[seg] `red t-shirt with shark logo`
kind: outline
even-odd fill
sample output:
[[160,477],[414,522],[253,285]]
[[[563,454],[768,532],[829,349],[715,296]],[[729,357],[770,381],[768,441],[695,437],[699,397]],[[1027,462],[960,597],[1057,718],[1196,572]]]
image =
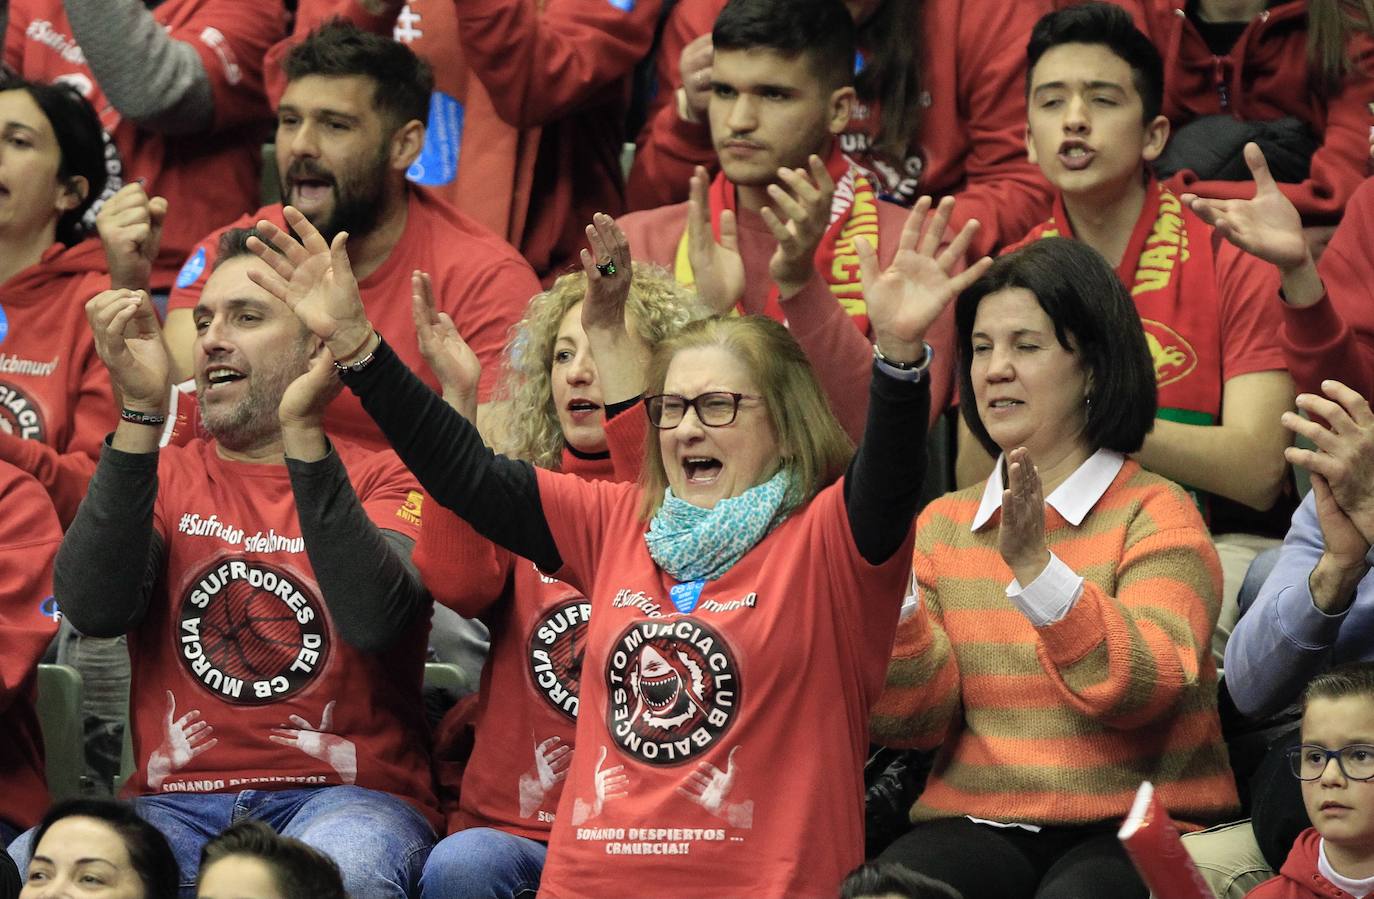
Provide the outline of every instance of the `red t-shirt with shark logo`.
[[718,580],[681,586],[654,563],[645,546],[637,485],[587,481],[541,470],[537,474],[542,506],[564,565],[558,574],[590,597],[593,612],[583,662],[576,748],[553,829],[539,895],[559,899],[612,899],[643,896],[741,897],[751,896],[834,897],[846,873],[863,860],[863,764],[868,742],[868,711],[882,687],[910,565],[911,537],[883,566],[871,566],[858,554],[848,524],[841,483],[832,484],[775,529]]
[[[421,690],[429,616],[421,614],[387,651],[373,655],[355,650],[337,635],[305,549],[288,472],[284,465],[243,463],[220,459],[213,443],[198,439],[160,453],[154,526],[165,546],[165,567],[143,620],[130,634],[132,717],[134,754],[138,767],[126,790],[132,794],[228,792],[348,784],[390,793],[413,804],[436,826],[441,823],[432,789]],[[379,528],[417,537],[421,495],[411,475],[392,452],[373,452],[338,440],[333,444],[369,517]]]

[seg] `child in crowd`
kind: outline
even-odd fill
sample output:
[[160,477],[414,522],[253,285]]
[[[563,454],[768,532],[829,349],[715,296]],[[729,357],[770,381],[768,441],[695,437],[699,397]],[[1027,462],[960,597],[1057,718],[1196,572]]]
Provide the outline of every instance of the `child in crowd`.
[[1289,751],[1293,772],[1300,780],[1305,807],[1314,826],[1300,834],[1279,875],[1246,894],[1251,899],[1361,899],[1374,893],[1374,676],[1374,663],[1363,662],[1340,667],[1314,678],[1305,692],[1300,745]]
[[875,863],[860,865],[849,875],[841,886],[840,899],[962,899],[959,893],[949,886],[894,863]]
[[197,899],[346,899],[340,869],[328,856],[296,839],[280,836],[266,823],[253,819],[244,819],[233,824],[202,848]]

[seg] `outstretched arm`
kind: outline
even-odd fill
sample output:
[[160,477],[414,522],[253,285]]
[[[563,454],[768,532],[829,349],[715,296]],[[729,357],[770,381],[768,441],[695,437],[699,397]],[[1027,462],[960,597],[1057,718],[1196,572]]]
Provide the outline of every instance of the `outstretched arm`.
[[968,221],[953,240],[940,250],[955,203],[946,197],[932,214],[930,198],[924,197],[916,203],[902,231],[896,256],[887,270],[879,271],[875,249],[861,238],[856,240],[876,347],[883,360],[874,362],[867,426],[864,437],[846,478],[846,507],[855,542],[864,558],[875,566],[887,560],[903,542],[916,512],[925,468],[924,453],[929,400],[929,385],[900,370],[902,366],[914,369],[926,355],[925,334],[951,300],[986,271],[992,261],[985,257],[952,277],[979,226]]
[[287,303],[304,323],[344,365],[371,358],[364,368],[343,378],[431,497],[469,521],[480,533],[551,572],[562,564],[545,519],[532,466],[497,455],[485,446],[477,429],[415,376],[378,335],[367,320],[346,251],[347,233],[337,235],[331,247],[297,209],[287,206],[284,215],[299,240],[269,222],[258,222],[258,232],[276,247],[275,251],[254,237],[249,246],[273,271],[249,273],[252,279],[270,293]]

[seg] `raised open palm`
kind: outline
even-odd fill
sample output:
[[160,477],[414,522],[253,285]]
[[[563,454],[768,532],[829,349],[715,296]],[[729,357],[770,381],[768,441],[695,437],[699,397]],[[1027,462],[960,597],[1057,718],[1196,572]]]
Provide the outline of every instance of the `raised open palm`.
[[299,239],[267,220],[257,222],[256,230],[263,240],[249,239],[249,247],[274,273],[269,275],[256,271],[249,271],[250,279],[287,304],[310,330],[326,342],[337,358],[349,357],[364,343],[371,332],[346,250],[347,234],[341,231],[330,245],[304,215],[292,206],[284,208],[284,218]]
[[918,346],[928,330],[951,300],[986,271],[993,261],[986,257],[953,275],[979,226],[976,220],[969,220],[944,249],[939,250],[954,209],[954,200],[946,196],[932,212],[930,197],[922,197],[914,206],[902,229],[896,254],[888,268],[880,270],[876,250],[865,240],[856,238],[855,245],[859,257],[869,318],[873,328],[875,340],[885,355],[910,358],[908,351]]
[[1254,142],[1246,144],[1243,152],[1256,186],[1253,199],[1220,200],[1200,198],[1192,194],[1183,194],[1182,199],[1221,235],[1241,249],[1284,270],[1291,270],[1303,264],[1308,258],[1308,248],[1300,215],[1290,200],[1282,193],[1269,170],[1261,149]]

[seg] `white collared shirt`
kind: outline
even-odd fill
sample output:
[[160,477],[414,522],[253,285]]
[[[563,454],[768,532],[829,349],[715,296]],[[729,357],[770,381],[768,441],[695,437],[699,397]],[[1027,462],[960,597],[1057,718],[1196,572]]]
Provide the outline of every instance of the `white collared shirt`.
[[[1067,615],[1082,594],[1084,580],[1051,551],[1049,563],[1032,583],[1024,587],[1014,578],[1006,588],[1007,598],[1022,611],[1034,626],[1041,627],[1057,622]],[[1085,461],[1045,499],[1046,504],[1052,507],[1072,526],[1078,527],[1105,493],[1125,462],[1124,455],[1111,450],[1100,449]],[[971,530],[977,531],[988,525],[996,512],[1000,511],[1003,486],[1002,476],[1004,457],[999,456],[993,471],[987,480],[980,505],[971,524]]]

